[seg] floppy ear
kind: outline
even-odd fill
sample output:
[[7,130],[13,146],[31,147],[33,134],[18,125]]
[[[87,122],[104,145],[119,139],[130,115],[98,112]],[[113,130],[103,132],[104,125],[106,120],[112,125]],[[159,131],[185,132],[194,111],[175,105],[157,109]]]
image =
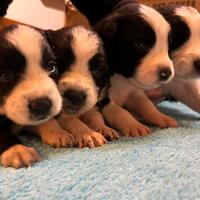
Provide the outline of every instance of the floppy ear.
[[118,18],[117,14],[113,13],[115,14],[110,15],[107,17],[106,17],[97,23],[93,28],[103,39],[110,38],[114,35],[117,29],[117,16]]
[[45,38],[46,38],[48,42],[51,47],[53,46],[52,42],[53,42],[55,38],[55,33],[56,35],[55,31],[51,30],[45,30],[44,32]]
[[58,46],[65,44],[68,40],[65,39],[70,37],[67,37],[67,33],[69,33],[70,28],[65,27],[57,30],[48,30],[44,31],[45,33],[46,38],[48,42],[52,49],[56,48],[56,49],[60,47]]

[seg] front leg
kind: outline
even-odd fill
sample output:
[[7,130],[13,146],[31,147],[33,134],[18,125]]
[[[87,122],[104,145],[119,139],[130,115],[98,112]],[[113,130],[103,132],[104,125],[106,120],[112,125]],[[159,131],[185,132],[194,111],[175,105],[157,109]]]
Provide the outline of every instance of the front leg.
[[94,108],[86,113],[81,117],[81,120],[85,123],[92,129],[96,131],[101,133],[107,140],[114,140],[119,138],[118,132],[111,128],[106,125],[102,115],[98,110]]
[[26,167],[31,165],[35,162],[39,161],[40,159],[35,149],[34,148],[25,146],[21,144],[21,143],[16,136],[15,136],[8,130],[1,127],[0,140],[0,146],[1,160],[1,164],[5,167],[10,167],[17,168]]
[[149,128],[138,121],[126,110],[118,105],[113,101],[110,101],[102,110],[103,116],[110,126],[120,131],[126,136],[140,136],[145,135],[151,132],[151,131]]
[[72,147],[74,138],[73,137],[70,133],[61,128],[56,119],[52,119],[42,124],[35,126],[33,126],[29,127],[29,130],[34,133],[40,136],[43,142],[44,142],[54,147]]
[[75,145],[79,147],[79,148],[88,147],[92,148],[96,147],[101,146],[107,142],[105,138],[99,133],[91,129],[85,124],[76,117],[70,117],[62,115],[58,118],[59,125],[65,130],[68,131],[74,136],[75,140]]
[[146,122],[152,125],[155,125],[161,128],[176,127],[178,127],[176,120],[162,113],[158,110],[150,99],[144,94],[143,90],[137,89],[139,90],[134,90],[130,93],[125,102],[125,104],[124,104],[127,109],[133,112],[142,117],[145,121]]

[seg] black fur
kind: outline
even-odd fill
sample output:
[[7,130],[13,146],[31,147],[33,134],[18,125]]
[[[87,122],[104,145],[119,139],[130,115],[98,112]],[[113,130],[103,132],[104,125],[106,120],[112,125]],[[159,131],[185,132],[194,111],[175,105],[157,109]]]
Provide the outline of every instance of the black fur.
[[[94,30],[100,35],[104,42],[106,51],[108,58],[108,63],[111,68],[113,73],[118,73],[126,77],[132,77],[137,70],[137,67],[140,63],[144,57],[154,45],[156,41],[156,37],[154,31],[151,26],[147,23],[140,13],[140,5],[133,0],[129,1],[128,0],[108,1],[98,1],[94,3],[92,0],[88,0],[88,4],[84,6],[81,2],[81,0],[72,0],[76,7],[86,15],[93,26],[95,20]],[[94,13],[98,10],[102,12],[108,10],[109,10],[109,13],[99,16],[98,19],[92,20],[95,18]]]
[[[1,88],[0,93],[0,105],[3,104],[5,97],[9,95],[12,91],[14,87],[23,77],[23,72],[25,71],[26,61],[25,56],[17,49],[7,40],[5,39],[3,30],[0,33],[0,81]],[[7,30],[8,29],[4,30],[7,31]]]
[[9,6],[12,2],[14,0],[1,0],[0,11],[0,16],[4,16],[7,12],[7,10]]
[[70,29],[66,28],[62,28],[62,29],[56,31],[52,31],[50,30],[46,32],[48,40],[56,58],[57,63],[59,70],[59,74],[63,74],[65,71],[69,70],[70,66],[74,63],[75,59],[75,56],[73,51],[71,47],[72,40],[72,36],[70,33]]
[[89,62],[90,70],[93,77],[95,81],[97,86],[101,89],[105,87],[104,86],[108,84],[110,76],[109,70],[104,53],[102,52],[104,51],[100,51],[99,53],[93,56]]
[[178,17],[175,13],[176,8],[179,8],[177,7],[173,7],[167,6],[169,7],[165,7],[158,9],[158,10],[170,24],[171,28],[171,33],[169,43],[169,51],[171,52],[182,46],[184,44],[185,44],[190,37],[191,33],[189,27],[188,27],[186,22],[179,16]]
[[69,89],[65,91],[63,95],[63,99],[67,99],[67,104],[64,100],[63,103],[63,110],[67,113],[68,113],[71,111],[70,115],[71,114],[76,114],[80,108],[84,106],[85,105],[85,101],[87,97],[85,91],[80,91],[72,89]]
[[0,116],[0,125],[1,129],[0,134],[0,154],[7,150],[10,147],[17,144],[21,144],[20,140],[14,135],[10,132],[10,128],[13,124],[14,123],[5,117],[4,116]]
[[124,0],[123,2],[120,0],[83,0],[85,1],[79,0],[72,0],[72,2],[79,10],[81,12],[88,18],[90,23],[92,26],[96,24],[97,22],[111,13],[115,7],[121,6],[121,4],[131,3],[135,0]]
[[41,61],[39,62],[41,62],[41,66],[48,71],[50,70],[49,67],[51,67],[51,64],[55,64],[56,66],[56,59],[54,55],[51,50],[50,46],[43,44],[42,51]]
[[108,62],[114,72],[118,73],[126,77],[132,77],[136,70],[138,66],[144,57],[154,45],[156,41],[156,37],[154,32],[151,27],[139,13],[139,8],[137,4],[132,3],[130,7],[129,4],[124,6],[115,11],[115,13],[102,20],[95,25],[94,28],[99,34],[102,38],[105,43],[105,48],[107,51],[108,58]]

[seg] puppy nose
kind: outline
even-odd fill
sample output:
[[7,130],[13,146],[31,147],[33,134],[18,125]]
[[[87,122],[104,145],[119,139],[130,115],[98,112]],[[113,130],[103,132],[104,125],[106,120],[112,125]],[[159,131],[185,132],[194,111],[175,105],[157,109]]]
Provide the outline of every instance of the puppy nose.
[[198,60],[195,60],[193,64],[195,69],[199,74],[200,72],[200,59],[196,59]]
[[168,67],[162,67],[159,71],[160,82],[161,81],[165,81],[169,79],[172,74],[172,72],[170,68]]
[[52,101],[50,99],[46,97],[41,97],[43,98],[38,98],[30,101],[28,105],[30,113],[36,116],[39,116],[44,117],[49,114],[50,110],[52,106]]
[[68,100],[69,102],[78,107],[80,107],[85,103],[86,99],[86,94],[85,92],[72,89],[69,89],[65,91],[63,95],[64,99]]

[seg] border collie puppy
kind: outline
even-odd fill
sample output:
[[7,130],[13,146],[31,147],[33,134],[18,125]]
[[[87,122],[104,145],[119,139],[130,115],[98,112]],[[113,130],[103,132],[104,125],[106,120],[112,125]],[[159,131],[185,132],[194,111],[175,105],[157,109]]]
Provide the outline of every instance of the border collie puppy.
[[198,78],[200,74],[200,50],[199,46],[200,38],[199,31],[200,33],[200,13],[195,9],[191,7],[182,6],[180,7],[168,7],[160,9],[160,11],[166,19],[170,22],[172,30],[172,35],[170,47],[170,52],[172,59],[174,63],[175,73],[175,78],[170,83],[158,88],[154,90],[146,91],[146,94],[153,100],[159,100],[165,97],[172,97],[177,100],[182,102],[191,108],[200,113],[200,108],[199,103],[200,99],[199,90],[200,86],[200,82]]
[[55,64],[55,58],[47,41],[42,33],[35,29],[26,26],[19,25],[15,26],[11,26],[0,30],[0,116],[0,123],[1,127],[0,142],[1,164],[7,167],[9,166],[17,168],[24,166],[28,166],[39,159],[35,149],[22,145],[12,133],[12,128],[14,124],[25,126],[30,125],[37,125],[46,121],[58,114],[60,112],[62,104],[62,99],[56,85],[51,77],[57,75],[57,68]]
[[[154,88],[171,81],[174,75],[174,71],[173,64],[168,55],[168,41],[170,33],[170,26],[161,14],[152,8],[138,3],[132,0],[101,0],[97,1],[89,0],[83,2],[80,0],[71,0],[74,4],[89,20],[95,31],[97,31],[104,41],[108,57],[108,63],[115,74],[111,79],[111,87],[109,91],[109,95],[112,101],[104,107],[102,111],[105,118],[108,123],[126,135],[131,136],[140,135],[144,135],[150,132],[149,128],[143,125],[136,120],[125,110],[118,106],[122,106],[134,112],[135,94],[137,93],[141,100],[145,96],[143,89]],[[176,127],[177,125],[175,120],[159,112],[155,108],[153,111],[153,116],[148,114],[144,114],[144,110],[148,109],[149,106],[152,107],[152,103],[149,99],[149,105],[141,101],[141,105],[137,110],[141,109],[138,114],[147,119],[151,118],[152,124],[164,127]],[[121,113],[116,116],[111,113]],[[142,90],[137,88],[142,88]]]
[[58,86],[60,93],[63,98],[63,105],[61,113],[57,118],[45,123],[40,126],[38,126],[36,131],[45,142],[56,147],[63,147],[70,146],[74,143],[70,138],[70,134],[74,137],[76,146],[83,147],[87,146],[92,147],[103,145],[107,140],[101,134],[91,129],[81,121],[82,117],[85,120],[89,120],[86,114],[89,110],[90,115],[99,116],[96,123],[102,123],[101,130],[97,130],[103,132],[105,137],[108,131],[110,136],[113,138],[117,138],[117,133],[104,125],[103,119],[98,111],[94,108],[96,104],[103,104],[109,82],[110,74],[106,61],[104,52],[102,42],[98,35],[92,31],[79,26],[77,27],[65,28],[55,31],[47,31],[50,44],[57,59],[57,62],[60,74],[58,81]]

